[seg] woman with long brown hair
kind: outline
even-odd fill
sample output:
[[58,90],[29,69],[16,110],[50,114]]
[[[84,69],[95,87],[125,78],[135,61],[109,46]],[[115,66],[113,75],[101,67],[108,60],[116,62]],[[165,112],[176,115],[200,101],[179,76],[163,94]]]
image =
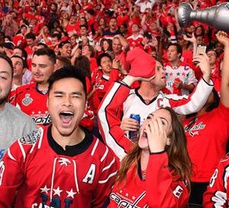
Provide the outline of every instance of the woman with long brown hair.
[[110,196],[110,203],[108,207],[147,207],[164,208],[177,207],[181,208],[186,206],[189,198],[190,188],[191,162],[187,152],[186,139],[183,127],[174,111],[168,107],[158,109],[158,110],[148,115],[141,128],[138,143],[124,158],[121,163],[121,167],[116,180],[114,187]]

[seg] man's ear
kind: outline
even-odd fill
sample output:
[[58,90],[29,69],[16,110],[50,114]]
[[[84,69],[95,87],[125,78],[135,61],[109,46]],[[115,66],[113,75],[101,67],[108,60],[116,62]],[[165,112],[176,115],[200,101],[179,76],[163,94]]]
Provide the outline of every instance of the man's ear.
[[25,73],[26,69],[27,68],[23,68],[23,75]]

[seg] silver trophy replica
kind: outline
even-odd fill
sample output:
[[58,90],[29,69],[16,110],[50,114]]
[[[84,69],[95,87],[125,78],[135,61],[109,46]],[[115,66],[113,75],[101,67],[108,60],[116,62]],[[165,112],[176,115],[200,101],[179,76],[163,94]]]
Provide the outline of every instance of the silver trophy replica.
[[181,3],[178,8],[178,21],[181,27],[186,27],[193,21],[198,21],[209,25],[219,30],[222,30],[226,32],[229,32],[229,3],[224,3],[216,5],[215,6],[200,10],[193,10],[192,6],[188,3]]

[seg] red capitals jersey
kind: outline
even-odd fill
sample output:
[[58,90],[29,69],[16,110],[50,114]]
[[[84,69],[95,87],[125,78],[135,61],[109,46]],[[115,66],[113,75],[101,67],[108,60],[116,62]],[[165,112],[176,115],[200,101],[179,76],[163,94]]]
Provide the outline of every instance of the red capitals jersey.
[[168,158],[167,153],[163,152],[164,153],[152,154],[150,155],[149,162],[147,167],[145,180],[141,180],[136,166],[127,172],[127,174],[125,182],[119,185],[115,184],[113,189],[110,195],[110,201],[109,208],[122,207],[139,207],[144,208],[148,207],[157,208],[182,208],[186,207],[188,202],[189,196],[188,190],[184,182],[175,178],[169,170],[168,165]]
[[132,49],[136,47],[140,47],[141,45],[142,39],[143,41],[143,36],[140,34],[136,37],[132,35],[127,38],[127,40],[130,46],[130,49]]
[[45,125],[51,123],[51,118],[48,111],[47,104],[47,93],[45,94],[38,90],[36,83],[30,83],[32,84],[25,85],[21,87],[19,87],[11,94],[15,95],[11,99],[11,103],[19,108],[25,113],[30,116],[34,120],[36,124],[40,126]]
[[226,146],[229,136],[229,108],[226,107],[220,102],[219,107],[209,112],[207,112],[199,116],[190,118],[184,121],[184,127],[187,139],[187,146],[189,155],[193,164],[193,171],[192,182],[209,182],[210,179],[220,159],[223,158],[226,153]]
[[111,69],[110,76],[110,77],[107,76],[103,74],[103,72],[99,69],[92,74],[92,77],[91,82],[95,89],[91,99],[89,100],[91,105],[95,112],[97,112],[99,105],[103,98],[106,93],[113,82],[118,80],[122,77],[121,76],[118,70],[114,69]]
[[13,43],[17,46],[23,47],[24,48],[26,44],[26,40],[24,36],[23,35],[19,33],[20,34],[15,35],[13,38]]
[[140,126],[150,113],[162,107],[168,106],[173,108],[176,113],[183,115],[192,114],[190,113],[196,112],[204,105],[213,87],[212,85],[208,85],[203,79],[201,79],[191,95],[187,96],[170,95],[166,95],[161,92],[154,98],[150,101],[146,103],[137,90],[132,90],[128,87],[123,84],[116,82],[105,96],[102,102],[98,111],[99,122],[99,126],[101,134],[103,139],[106,143],[114,152],[119,158],[121,160],[129,150],[131,146],[132,142],[128,139],[124,131],[120,128],[121,120],[125,118],[129,118],[131,114],[139,114],[141,118]]
[[27,60],[28,68],[31,72],[32,64],[32,60],[34,51],[33,50],[30,46],[26,46],[28,47],[25,47],[25,51],[27,52]]
[[14,200],[16,191],[17,193],[14,205],[15,208],[48,207],[62,208],[60,207],[71,208],[80,207],[89,208],[94,207],[101,208],[109,195],[117,170],[117,165],[114,156],[104,144],[85,130],[85,139],[80,143],[73,146],[66,146],[66,150],[59,146],[52,137],[51,132],[51,127],[46,127],[44,130],[41,128],[31,134],[16,141],[10,148],[0,164],[0,207],[10,207]]
[[214,208],[212,207],[219,208],[228,208],[229,206],[229,156],[227,155],[222,159],[221,159],[214,173],[211,178],[209,185],[206,191],[203,196],[203,207],[206,208]]

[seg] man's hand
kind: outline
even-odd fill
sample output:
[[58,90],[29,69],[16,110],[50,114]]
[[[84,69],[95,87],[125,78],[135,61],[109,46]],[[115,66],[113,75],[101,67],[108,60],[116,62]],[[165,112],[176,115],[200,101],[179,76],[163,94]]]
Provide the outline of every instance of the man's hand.
[[207,57],[206,53],[202,54],[200,54],[196,56],[193,58],[193,62],[197,62],[197,66],[200,67],[201,71],[202,71],[204,80],[207,82],[209,82],[210,81],[211,71],[209,60],[208,55]]
[[139,121],[134,120],[136,119],[129,118],[125,118],[121,123],[120,128],[124,131],[135,131],[139,130],[140,126],[138,122]]
[[228,34],[227,33],[223,31],[219,31],[218,33],[217,31],[216,37],[219,42],[225,46],[223,47],[229,47],[229,43]]

